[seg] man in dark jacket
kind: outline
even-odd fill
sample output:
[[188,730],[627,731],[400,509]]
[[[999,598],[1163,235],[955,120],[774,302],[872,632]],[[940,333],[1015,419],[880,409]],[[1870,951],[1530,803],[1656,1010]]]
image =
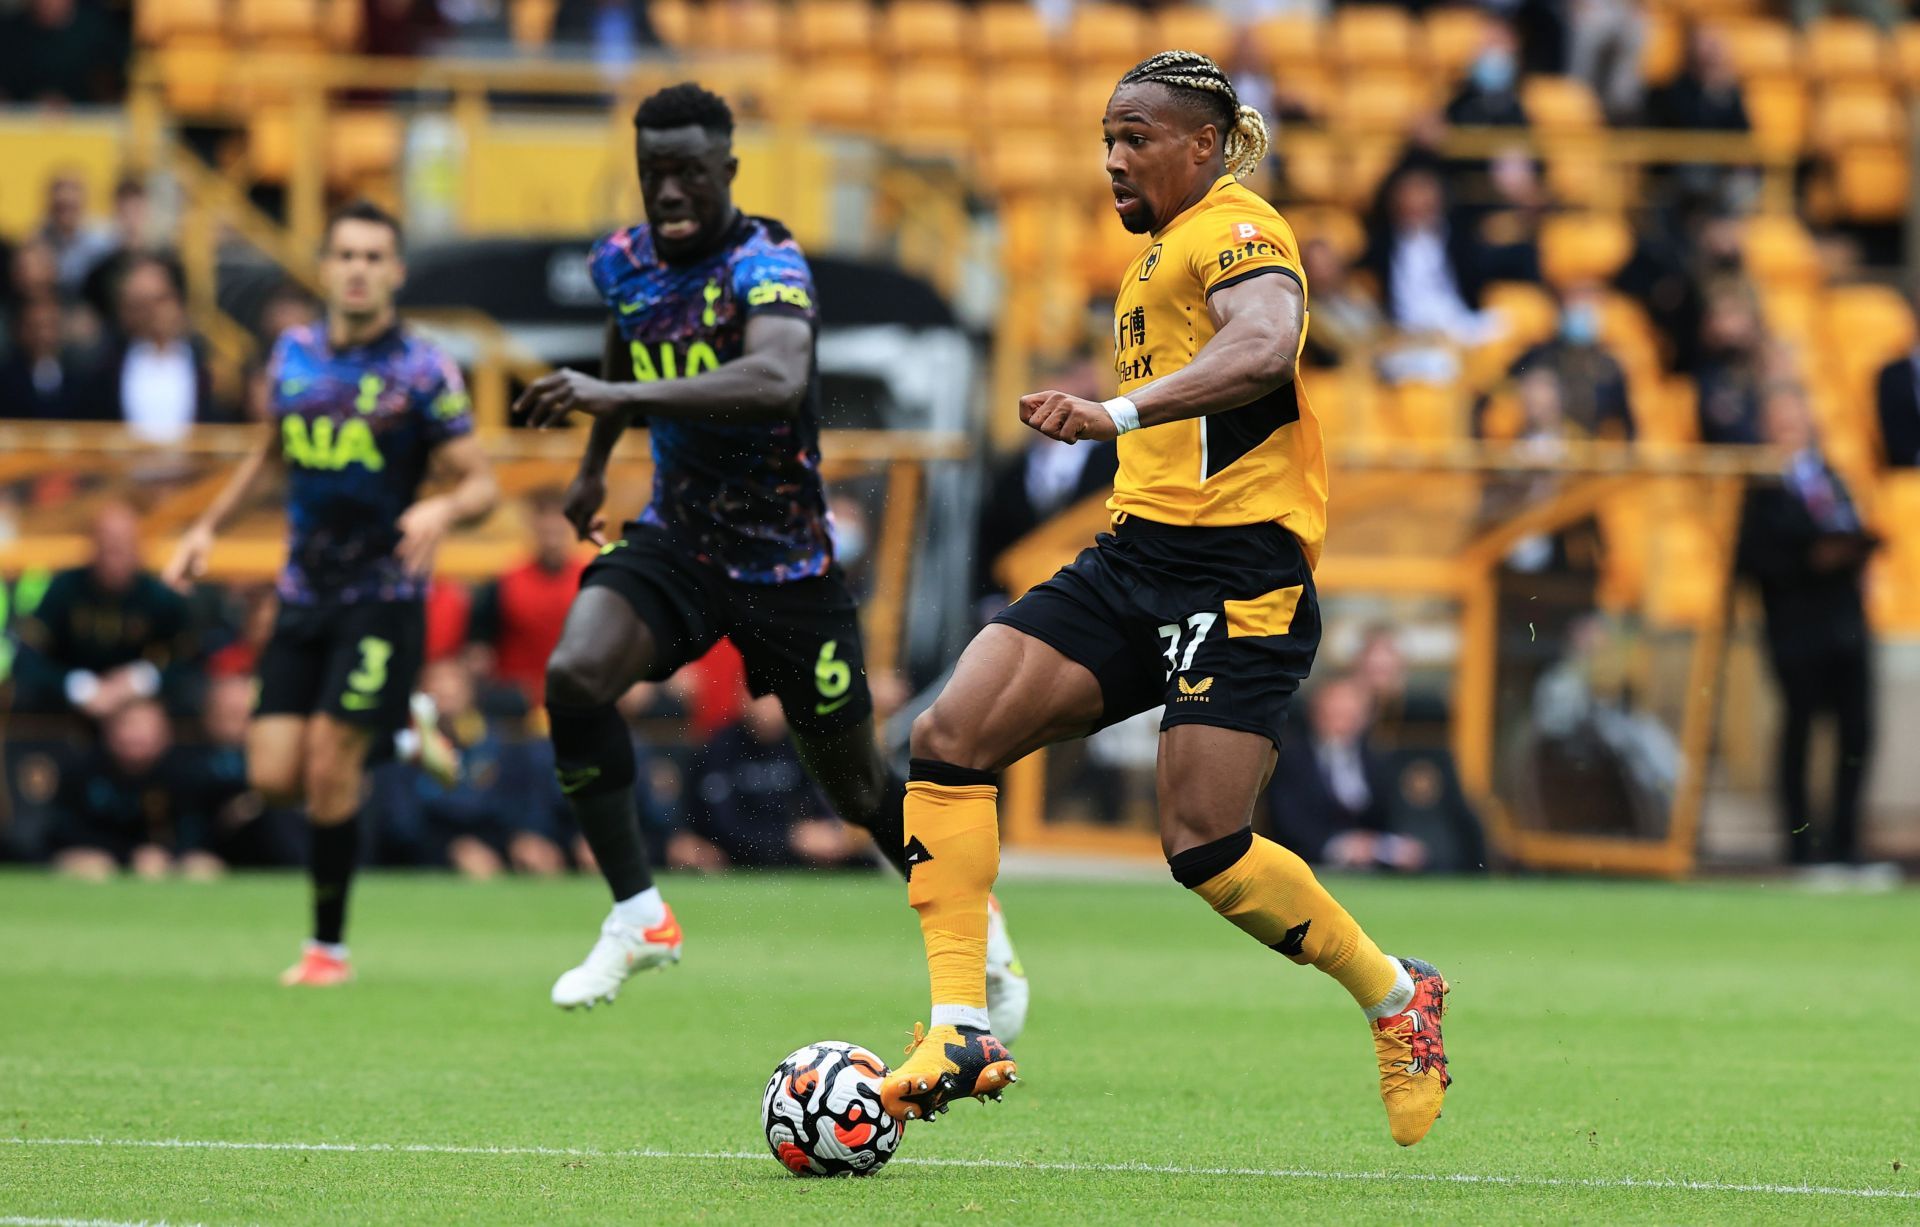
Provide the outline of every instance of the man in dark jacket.
[[1896,359],[1881,370],[1878,377],[1876,403],[1885,460],[1890,467],[1920,467],[1920,346]]
[[[1784,710],[1777,764],[1778,800],[1793,863],[1856,862],[1859,854],[1858,815],[1873,744],[1872,646],[1862,594],[1862,573],[1878,539],[1865,530],[1845,484],[1820,453],[1803,392],[1796,387],[1770,388],[1763,414],[1766,441],[1792,453],[1779,484],[1757,484],[1747,498],[1739,552],[1741,570],[1756,581],[1763,602],[1768,650],[1781,688]],[[1830,825],[1823,840],[1815,832],[1806,778],[1813,721],[1825,714],[1835,718],[1839,743]]]

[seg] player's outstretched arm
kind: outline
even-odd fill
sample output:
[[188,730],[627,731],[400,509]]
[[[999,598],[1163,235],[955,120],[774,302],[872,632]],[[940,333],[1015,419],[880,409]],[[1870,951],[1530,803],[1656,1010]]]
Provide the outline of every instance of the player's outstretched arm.
[[449,475],[455,483],[447,492],[416,501],[397,521],[402,536],[395,552],[410,574],[423,575],[430,571],[434,555],[442,539],[453,527],[479,521],[492,511],[498,499],[498,487],[478,438],[470,433],[449,439],[432,452],[432,465],[437,475]]
[[808,320],[767,312],[748,319],[742,355],[711,370],[683,379],[615,384],[570,370],[555,371],[532,384],[516,402],[514,409],[537,428],[558,425],[574,412],[600,416],[776,418],[793,413],[804,400],[811,373],[814,328]]
[[[1293,278],[1280,272],[1256,276],[1216,291],[1207,302],[1217,332],[1187,366],[1128,394],[1138,414],[1138,426],[1145,427],[1227,411],[1250,403],[1293,380],[1305,314],[1304,291]],[[1112,414],[1100,403],[1049,390],[1020,398],[1021,421],[1050,437],[1064,441],[1115,439],[1120,429]]]
[[254,447],[246,455],[227,483],[209,506],[178,541],[171,559],[162,573],[163,582],[184,593],[204,575],[217,533],[236,508],[245,500],[262,471],[280,456],[278,425],[270,422]]

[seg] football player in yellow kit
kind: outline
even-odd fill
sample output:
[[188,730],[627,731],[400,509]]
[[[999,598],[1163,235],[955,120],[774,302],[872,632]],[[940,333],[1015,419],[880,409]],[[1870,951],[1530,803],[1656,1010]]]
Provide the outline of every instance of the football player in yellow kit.
[[1020,398],[1022,422],[1059,441],[1118,439],[1111,533],[998,616],[970,645],[938,701],[914,723],[905,828],[910,901],[920,916],[932,983],[932,1025],[882,1087],[887,1110],[901,1119],[928,1118],[961,1096],[995,1097],[1018,1077],[1011,1053],[990,1031],[984,985],[988,897],[998,871],[997,772],[1034,750],[1164,705],[1157,781],[1162,842],[1174,877],[1256,941],[1338,980],[1371,1020],[1383,1100],[1394,1140],[1408,1146],[1427,1135],[1450,1081],[1439,1031],[1448,984],[1430,964],[1387,956],[1292,852],[1251,832],[1250,816],[1272,773],[1289,700],[1309,671],[1322,630],[1313,577],[1326,529],[1327,481],[1320,429],[1295,372],[1307,325],[1307,288],[1291,228],[1263,199],[1237,183],[1267,152],[1266,126],[1211,59],[1176,50],[1150,57],[1121,78],[1103,117],[1108,169],[1120,222],[1149,241],[1123,277],[1115,307],[1114,348],[1121,395],[1101,404],[1050,390]]

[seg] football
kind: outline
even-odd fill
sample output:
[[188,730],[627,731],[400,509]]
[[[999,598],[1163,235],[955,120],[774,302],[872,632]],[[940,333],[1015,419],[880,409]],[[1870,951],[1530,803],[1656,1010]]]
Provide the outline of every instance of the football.
[[879,1057],[860,1046],[840,1041],[820,1041],[801,1047],[782,1061],[768,1081],[763,1102],[763,1122],[767,1141],[775,1157],[795,1176],[870,1176],[886,1164],[899,1142],[905,1126],[882,1111],[878,1080],[889,1071]]

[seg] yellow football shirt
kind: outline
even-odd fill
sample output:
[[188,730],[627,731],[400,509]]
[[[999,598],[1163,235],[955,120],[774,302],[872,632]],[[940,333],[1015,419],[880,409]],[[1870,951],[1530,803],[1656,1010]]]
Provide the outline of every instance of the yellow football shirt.
[[[1320,429],[1298,378],[1245,406],[1215,414],[1134,430],[1118,439],[1119,466],[1110,510],[1170,525],[1241,526],[1275,521],[1299,538],[1310,566],[1317,564],[1325,536],[1328,483]],[[1267,202],[1229,176],[1221,176],[1204,198],[1161,228],[1125,273],[1116,301],[1114,348],[1120,392],[1127,394],[1190,364],[1216,332],[1206,302],[1212,293],[1256,275],[1288,275],[1307,288],[1294,236],[1288,224]]]

